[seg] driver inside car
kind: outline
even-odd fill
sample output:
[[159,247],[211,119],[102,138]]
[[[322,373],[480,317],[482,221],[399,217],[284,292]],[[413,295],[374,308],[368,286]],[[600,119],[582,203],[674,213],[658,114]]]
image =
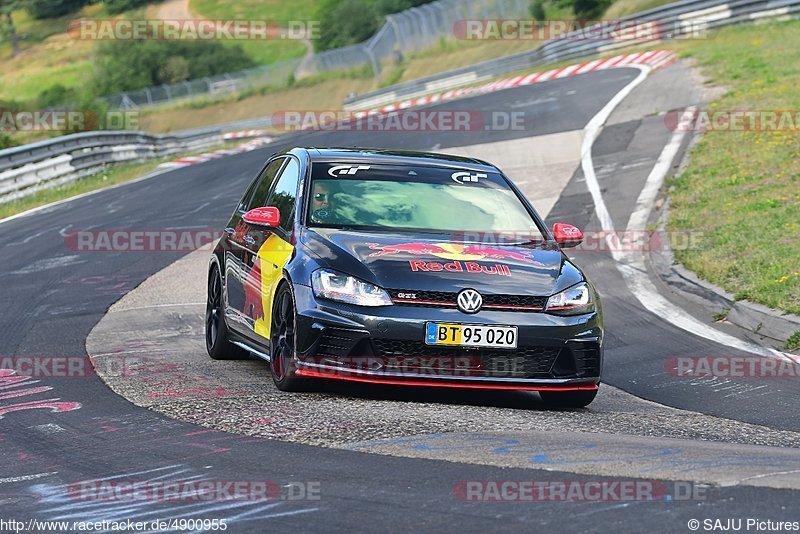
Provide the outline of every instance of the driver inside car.
[[335,206],[332,189],[329,184],[322,182],[316,182],[314,185],[314,190],[312,194],[311,217],[312,221],[319,223],[328,223],[333,222]]

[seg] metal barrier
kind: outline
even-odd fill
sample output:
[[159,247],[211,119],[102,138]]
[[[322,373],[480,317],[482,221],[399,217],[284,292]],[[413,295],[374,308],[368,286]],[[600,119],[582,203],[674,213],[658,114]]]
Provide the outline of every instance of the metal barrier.
[[63,184],[93,173],[112,163],[158,158],[181,152],[199,150],[224,142],[220,129],[207,129],[183,134],[158,136],[132,131],[85,132],[66,136],[0,151],[0,203],[22,197],[44,188]]

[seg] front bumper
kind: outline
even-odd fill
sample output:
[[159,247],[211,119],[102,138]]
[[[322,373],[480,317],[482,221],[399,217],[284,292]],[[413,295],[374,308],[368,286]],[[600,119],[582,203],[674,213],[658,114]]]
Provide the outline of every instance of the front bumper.
[[[330,378],[362,382],[404,385],[513,390],[581,391],[597,389],[602,371],[603,349],[602,319],[599,312],[570,317],[562,317],[547,314],[484,310],[472,316],[454,309],[413,307],[400,305],[372,308],[359,307],[315,298],[309,286],[293,285],[297,310],[297,375],[312,378]],[[424,344],[425,325],[427,321],[472,324],[518,326],[518,349],[482,349],[428,346]]]

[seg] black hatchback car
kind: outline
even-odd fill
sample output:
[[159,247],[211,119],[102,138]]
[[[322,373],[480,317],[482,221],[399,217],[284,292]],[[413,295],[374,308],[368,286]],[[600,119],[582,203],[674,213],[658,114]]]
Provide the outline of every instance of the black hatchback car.
[[207,350],[213,359],[243,358],[253,354],[268,361],[278,389],[297,392],[322,379],[416,386],[538,391],[545,402],[563,406],[584,406],[593,401],[598,389],[603,362],[603,325],[599,298],[593,285],[561,249],[581,243],[581,230],[561,223],[549,230],[528,200],[498,168],[480,160],[438,154],[379,150],[296,148],[273,156],[246,190],[214,250],[209,267],[206,330]]

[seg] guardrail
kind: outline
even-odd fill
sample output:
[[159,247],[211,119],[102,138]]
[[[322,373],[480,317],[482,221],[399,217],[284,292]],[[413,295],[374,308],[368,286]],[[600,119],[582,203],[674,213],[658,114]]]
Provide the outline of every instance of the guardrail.
[[451,82],[450,87],[464,84],[463,80],[477,81],[502,74],[573,59],[595,55],[636,44],[669,39],[692,38],[702,38],[709,30],[728,25],[749,21],[757,21],[770,18],[795,17],[800,13],[800,0],[683,0],[638,13],[620,20],[636,22],[635,26],[628,30],[635,34],[652,36],[633,41],[627,38],[587,39],[579,38],[598,26],[568,33],[561,37],[549,40],[536,49],[494,59],[474,65],[449,71],[346,99],[343,106],[348,110],[358,110],[369,109],[434,92]]
[[185,134],[157,136],[135,131],[107,131],[79,133],[0,151],[0,203],[22,197],[44,188],[63,184],[93,173],[112,163],[158,158],[182,152],[198,150],[223,142],[222,132],[218,129],[192,132]]

